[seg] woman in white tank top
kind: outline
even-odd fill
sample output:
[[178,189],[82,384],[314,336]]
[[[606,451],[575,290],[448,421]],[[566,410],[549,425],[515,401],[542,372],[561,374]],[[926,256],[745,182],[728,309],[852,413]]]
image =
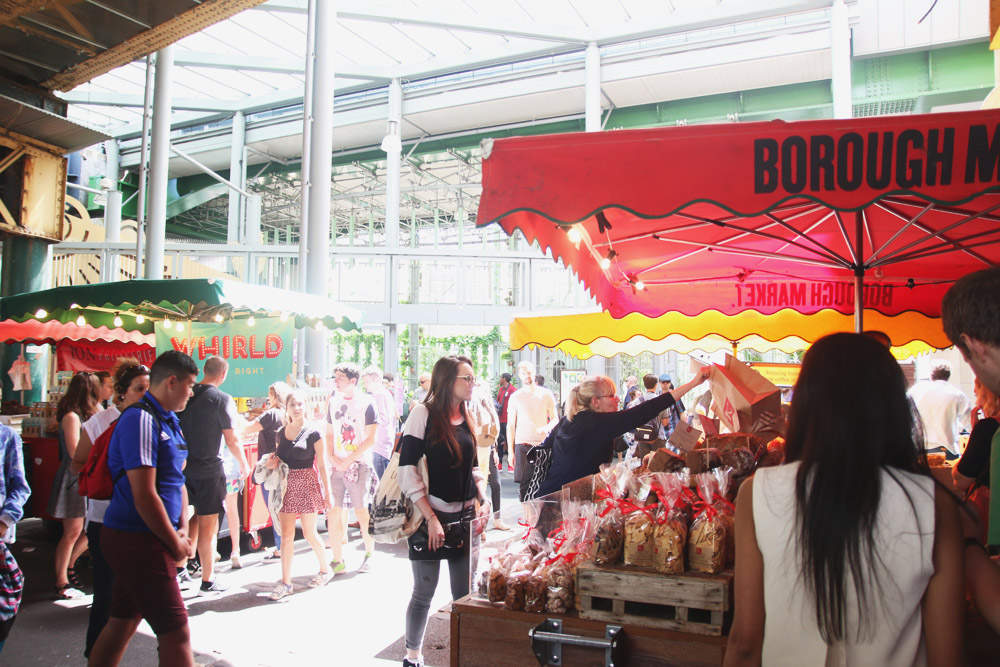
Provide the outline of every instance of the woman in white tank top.
[[866,666],[957,665],[963,662],[964,588],[962,578],[962,541],[957,505],[947,492],[935,486],[924,459],[922,442],[915,442],[914,418],[905,394],[905,380],[897,363],[882,344],[858,334],[834,334],[817,341],[805,356],[791,406],[784,466],[763,469],[741,486],[736,506],[735,616],[727,647],[725,665]]

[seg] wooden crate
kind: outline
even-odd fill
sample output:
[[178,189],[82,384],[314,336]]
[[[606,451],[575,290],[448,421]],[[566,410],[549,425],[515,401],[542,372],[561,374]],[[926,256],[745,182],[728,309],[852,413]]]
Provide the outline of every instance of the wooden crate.
[[[507,610],[500,606],[466,597],[454,602],[451,613],[450,667],[494,667],[505,666],[530,667],[539,664],[532,650],[529,631],[550,617],[562,619],[564,634],[601,638],[605,637],[606,623],[579,618],[575,613],[564,615],[538,614]],[[624,663],[630,667],[720,667],[723,662],[727,638],[682,633],[636,625],[623,625]],[[605,654],[601,649],[563,645],[563,665],[575,667],[603,667]]]
[[584,562],[577,569],[576,603],[581,618],[598,620],[610,623],[635,624],[697,634],[720,636],[727,632],[732,619],[732,586],[733,574],[731,570],[718,574],[685,573],[677,575],[663,574],[650,569],[620,566],[600,567]]

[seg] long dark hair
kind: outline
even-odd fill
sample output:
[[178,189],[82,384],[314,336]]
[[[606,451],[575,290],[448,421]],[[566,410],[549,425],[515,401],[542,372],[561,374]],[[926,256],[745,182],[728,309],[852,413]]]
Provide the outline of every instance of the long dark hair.
[[56,421],[61,423],[62,417],[71,412],[75,412],[80,418],[84,422],[98,411],[99,398],[101,385],[100,381],[94,373],[84,370],[73,375],[68,385],[66,392],[57,405]]
[[817,625],[826,642],[845,640],[848,598],[848,576],[853,583],[860,620],[859,635],[873,633],[870,610],[879,599],[877,569],[883,567],[873,539],[882,489],[882,470],[898,481],[893,469],[930,476],[911,405],[906,395],[906,383],[899,365],[883,345],[865,335],[840,333],[820,338],[805,355],[792,400],[786,444],[786,462],[801,462],[796,478],[797,528],[805,585],[815,600]]
[[[463,457],[455,432],[455,427],[451,422],[451,411],[454,398],[454,387],[460,365],[464,363],[472,366],[471,360],[464,356],[451,355],[440,358],[433,367],[430,388],[424,402],[428,411],[428,417],[426,433],[426,443],[428,447],[441,443],[448,447],[453,459],[453,468],[458,468],[462,463]],[[463,416],[468,422],[468,415],[463,401],[458,408]]]

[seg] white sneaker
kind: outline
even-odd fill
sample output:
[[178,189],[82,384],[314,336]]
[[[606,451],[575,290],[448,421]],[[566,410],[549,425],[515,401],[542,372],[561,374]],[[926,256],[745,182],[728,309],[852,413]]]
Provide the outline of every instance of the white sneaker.
[[269,600],[276,601],[292,593],[293,588],[292,584],[285,584],[279,580],[276,584],[269,596]]
[[324,586],[331,581],[334,575],[332,571],[325,572],[319,572],[311,578],[308,584],[309,588],[316,588]]

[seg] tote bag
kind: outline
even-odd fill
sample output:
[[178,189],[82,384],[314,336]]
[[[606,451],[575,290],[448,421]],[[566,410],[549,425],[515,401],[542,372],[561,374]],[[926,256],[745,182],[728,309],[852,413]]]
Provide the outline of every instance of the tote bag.
[[[370,516],[369,533],[377,543],[393,544],[412,535],[425,519],[421,513],[403,492],[398,483],[399,458],[400,454],[397,448],[392,455],[369,507]],[[426,458],[421,456],[417,466],[418,470],[426,488],[429,485]]]

